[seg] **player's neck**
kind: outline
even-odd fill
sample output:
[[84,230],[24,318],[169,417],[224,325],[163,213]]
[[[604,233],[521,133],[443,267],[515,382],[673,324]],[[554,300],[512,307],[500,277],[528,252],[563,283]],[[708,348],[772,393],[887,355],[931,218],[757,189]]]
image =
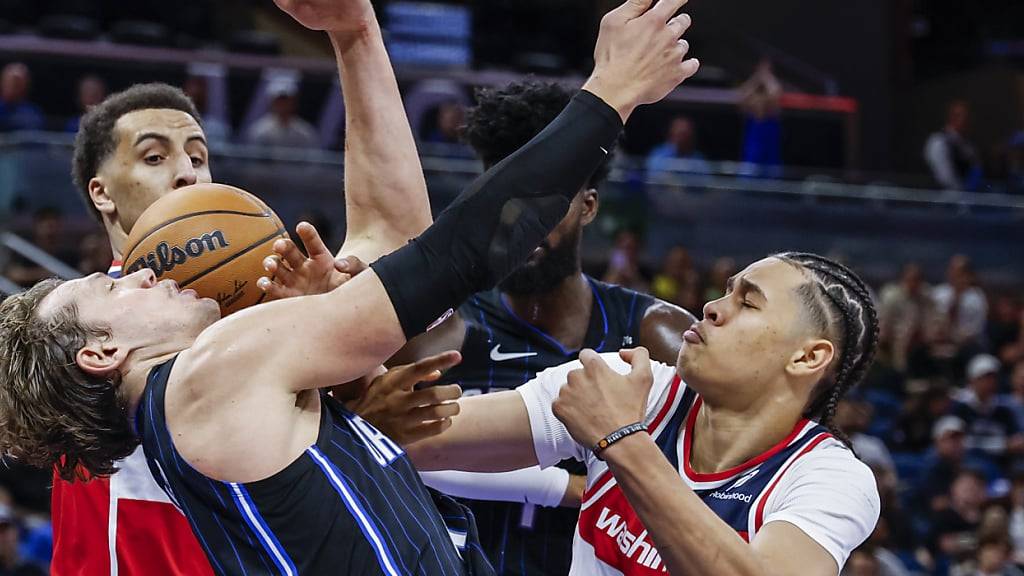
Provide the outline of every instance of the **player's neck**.
[[690,466],[698,473],[715,473],[738,466],[770,449],[787,437],[801,417],[800,411],[792,407],[802,405],[793,402],[791,398],[763,398],[743,408],[716,406],[704,399],[694,426]]
[[122,369],[121,391],[126,401],[129,415],[134,415],[145,389],[150,371],[155,367],[169,360],[187,348],[173,343],[168,343],[159,347],[144,349],[132,352]]
[[542,294],[524,295],[514,295],[503,293],[503,297],[516,316],[543,331],[567,348],[575,349],[582,346],[589,323],[594,296],[588,281],[582,273],[575,273],[562,281],[553,289]]
[[110,244],[114,261],[119,261],[123,260],[123,250],[127,240],[127,235],[117,226],[105,221],[105,228]]

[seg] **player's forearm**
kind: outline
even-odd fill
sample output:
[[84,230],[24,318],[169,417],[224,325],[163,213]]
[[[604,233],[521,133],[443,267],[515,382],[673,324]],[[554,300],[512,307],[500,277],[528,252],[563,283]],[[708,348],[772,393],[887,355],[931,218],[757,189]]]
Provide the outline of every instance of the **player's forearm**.
[[376,21],[370,21],[363,31],[344,35],[330,34],[337,60],[346,110],[345,193],[347,226],[346,244],[358,244],[362,250],[376,253],[357,254],[365,260],[371,261],[397,248],[426,229],[432,223],[426,185],[415,143],[400,95],[398,85]]
[[669,573],[678,575],[705,574],[764,576],[768,573],[762,563],[751,548],[683,483],[678,474],[648,434],[635,434],[608,448],[603,454],[618,484],[648,531]]
[[595,96],[586,92],[578,94],[549,126],[521,149],[474,181],[419,238],[372,265],[388,290],[408,339],[418,335],[447,309],[458,305],[474,293],[492,287],[521,265],[565,215],[573,198],[605,158],[623,128],[617,112]]
[[555,507],[560,505],[564,499],[570,482],[570,475],[566,470],[554,467],[545,469],[533,467],[502,473],[481,473],[450,471],[421,472],[421,477],[426,485],[449,495],[479,500],[498,501],[532,504],[548,507]]
[[518,392],[505,391],[459,399],[460,413],[452,419],[452,425],[439,435],[426,439],[406,447],[407,454],[419,471],[456,470],[470,472],[507,472],[539,465],[533,445],[529,416]]

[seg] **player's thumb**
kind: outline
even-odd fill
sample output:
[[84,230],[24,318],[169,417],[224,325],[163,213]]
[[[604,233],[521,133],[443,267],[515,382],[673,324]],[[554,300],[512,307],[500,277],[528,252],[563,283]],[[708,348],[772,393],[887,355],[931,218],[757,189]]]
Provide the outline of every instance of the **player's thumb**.
[[[643,347],[639,347],[630,351],[630,356],[629,361],[631,365],[631,377],[641,382],[649,384],[653,378],[649,353],[647,349]],[[627,358],[623,356],[624,361]]]
[[625,21],[640,17],[649,9],[652,4],[653,0],[627,0],[612,12]]

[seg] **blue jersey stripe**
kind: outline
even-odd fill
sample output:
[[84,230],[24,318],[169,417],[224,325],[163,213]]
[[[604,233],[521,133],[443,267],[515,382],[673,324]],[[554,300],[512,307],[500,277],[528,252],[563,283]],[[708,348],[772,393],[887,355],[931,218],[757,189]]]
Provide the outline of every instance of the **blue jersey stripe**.
[[[210,559],[213,566],[219,573],[224,574],[225,570],[223,569],[203,535],[199,530],[195,519],[184,499],[175,497],[172,487],[168,485],[164,487],[164,490],[172,500],[180,506],[181,510],[188,520],[193,532],[197,536],[208,559]],[[157,440],[157,446],[161,458],[165,463],[168,459],[163,445],[156,427],[156,418],[150,418],[150,427]],[[147,388],[147,408],[150,414],[154,414],[153,407],[153,392]]]
[[226,483],[232,491],[233,498],[239,511],[246,522],[256,535],[261,544],[270,555],[281,574],[288,576],[297,576],[298,572],[294,564],[272,531],[266,524],[245,488],[241,485],[236,483]]
[[[434,542],[443,542],[447,535],[441,528],[428,520],[425,520],[430,528],[433,528],[432,533],[421,523],[420,518],[429,518],[435,515],[436,511],[427,506],[406,478],[405,473],[409,472],[419,475],[406,459],[400,459],[395,462],[395,465],[384,468],[388,473],[388,479],[408,514],[426,536],[438,568],[442,566],[441,556],[450,560],[449,564],[450,570],[458,570],[457,566],[451,563],[450,555],[437,552]],[[348,450],[333,439],[331,444],[365,472],[365,468],[359,464],[359,459]],[[396,477],[400,481],[405,490],[419,506],[419,512],[413,511],[409,506],[408,499],[401,494],[395,481]],[[335,429],[344,434],[351,436],[352,432],[335,424]],[[398,470],[399,465],[404,470]]]
[[388,575],[398,576],[398,572],[390,551],[386,547],[379,532],[368,517],[335,467],[316,446],[312,446],[307,451],[325,474],[332,485],[338,493],[375,551],[382,569]]

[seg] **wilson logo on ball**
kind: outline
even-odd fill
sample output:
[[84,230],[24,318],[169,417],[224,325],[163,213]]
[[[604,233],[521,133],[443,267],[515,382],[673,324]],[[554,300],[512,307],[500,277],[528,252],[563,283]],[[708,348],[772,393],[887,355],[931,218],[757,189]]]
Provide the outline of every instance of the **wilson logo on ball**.
[[211,252],[230,246],[221,230],[215,230],[198,237],[189,239],[183,245],[171,247],[165,242],[159,243],[152,252],[135,260],[127,269],[127,273],[130,274],[145,267],[151,269],[158,277],[193,258],[197,258],[207,252]]

